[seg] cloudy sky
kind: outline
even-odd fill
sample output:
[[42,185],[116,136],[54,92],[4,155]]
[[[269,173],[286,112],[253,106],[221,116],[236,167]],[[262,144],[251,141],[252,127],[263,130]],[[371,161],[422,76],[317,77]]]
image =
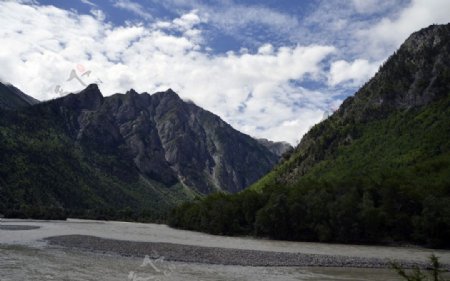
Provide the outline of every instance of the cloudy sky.
[[56,98],[67,93],[82,90],[86,84],[97,82],[104,96],[119,92],[123,93],[131,88],[139,92],[151,93],[172,87],[184,100],[189,100],[217,114],[236,128],[250,135],[295,144],[310,127],[321,120],[326,113],[335,110],[346,97],[352,94],[377,71],[378,67],[413,32],[434,23],[446,23],[450,21],[450,0],[244,0],[134,0],[10,1],[0,0],[0,80],[14,85],[41,101]]

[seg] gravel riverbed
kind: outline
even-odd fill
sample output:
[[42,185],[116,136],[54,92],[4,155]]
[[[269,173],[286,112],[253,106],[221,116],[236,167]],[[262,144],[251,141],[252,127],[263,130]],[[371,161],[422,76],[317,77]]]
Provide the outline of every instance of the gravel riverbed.
[[[346,256],[281,252],[265,251],[241,249],[219,248],[156,242],[143,242],[108,239],[85,235],[64,235],[45,238],[50,244],[72,249],[84,250],[94,252],[118,254],[124,256],[142,257],[147,256],[152,259],[164,258],[164,260],[186,262],[228,265],[257,266],[311,266],[334,267],[377,268],[388,268],[393,260],[374,258],[350,257]],[[423,268],[427,266],[425,263],[400,260],[395,261],[404,267],[409,268],[416,266]],[[450,271],[450,265],[445,264],[444,268]]]

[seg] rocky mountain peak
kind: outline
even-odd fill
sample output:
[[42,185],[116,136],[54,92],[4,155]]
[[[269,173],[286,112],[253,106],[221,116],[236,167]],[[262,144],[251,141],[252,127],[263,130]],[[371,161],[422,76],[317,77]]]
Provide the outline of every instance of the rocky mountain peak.
[[428,27],[414,33],[403,43],[402,47],[406,49],[410,52],[418,53],[423,51],[424,49],[437,48],[441,47],[448,40],[450,36],[448,32],[449,30],[449,24],[445,25],[432,25]]
[[450,24],[444,25],[432,25],[413,34],[400,47],[380,68],[377,74],[369,81],[352,97],[346,99],[336,114],[347,120],[362,121],[370,121],[387,115],[395,111],[423,106],[443,97],[450,92],[450,67],[448,63],[450,59]]
[[135,96],[140,94],[138,93],[133,89],[128,90],[125,94],[126,95],[128,95]]
[[99,89],[97,84],[90,84],[83,90],[78,93],[74,94],[74,93],[68,95],[62,98],[63,105],[69,108],[81,110],[93,110],[99,108],[103,102],[103,96]]
[[[167,186],[180,183],[201,193],[209,193],[217,190],[237,192],[250,185],[272,168],[279,158],[277,154],[252,138],[237,131],[223,121],[217,116],[199,107],[185,102],[171,89],[150,95],[145,92],[141,94],[132,89],[123,94],[117,94],[103,98],[97,86],[91,85],[77,94],[71,94],[63,98],[61,106],[70,118],[67,126],[68,130],[78,143],[94,151],[114,155],[123,161],[127,160],[129,164],[139,175]],[[258,163],[258,168],[253,167],[251,163]]]
[[157,97],[160,99],[164,99],[177,100],[182,101],[178,94],[171,89],[169,87],[169,89],[165,91],[159,92],[154,93],[152,96]]

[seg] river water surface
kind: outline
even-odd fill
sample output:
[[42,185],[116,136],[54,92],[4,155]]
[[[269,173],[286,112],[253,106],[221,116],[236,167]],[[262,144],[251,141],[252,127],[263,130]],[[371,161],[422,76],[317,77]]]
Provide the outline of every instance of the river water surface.
[[[390,259],[400,259],[412,261],[425,261],[433,251],[445,263],[450,263],[450,252],[415,248],[360,246],[314,243],[286,242],[244,238],[225,237],[172,229],[164,225],[117,222],[85,221],[86,220],[48,221],[3,220],[0,224],[0,281],[21,280],[132,280],[137,281],[160,280],[330,280],[401,280],[389,269],[328,268],[322,267],[256,267],[174,262],[165,260],[161,257],[155,261],[142,257],[126,257],[108,253],[95,253],[58,247],[47,244],[42,238],[52,236],[76,234],[123,240],[162,242],[209,247],[231,248],[283,252],[296,252],[312,254],[341,255],[360,257],[372,257]],[[20,229],[24,226],[35,226],[40,228],[28,229]]]

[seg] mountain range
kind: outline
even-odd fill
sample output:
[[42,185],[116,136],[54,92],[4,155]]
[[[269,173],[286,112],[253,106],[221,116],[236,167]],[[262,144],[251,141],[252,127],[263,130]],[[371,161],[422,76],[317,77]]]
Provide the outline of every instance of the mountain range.
[[295,149],[284,143],[276,143],[263,139],[255,139],[236,130],[217,116],[188,101],[184,101],[172,90],[152,94],[130,91],[105,97],[94,83],[82,91],[53,100],[38,102],[11,85],[0,83],[0,213],[8,217],[55,218],[71,217],[132,220],[151,220],[166,219],[171,226],[227,235],[254,235],[279,239],[348,243],[411,243],[444,248],[450,247],[450,77],[450,24],[430,26],[411,35],[380,68],[376,75],[355,94],[344,101],[338,110],[313,127],[302,139]]
[[287,154],[282,162],[248,189],[235,195],[216,194],[199,201],[183,204],[172,212],[170,222],[172,226],[228,235],[257,235],[280,239],[348,243],[414,243],[437,247],[450,247],[450,152],[450,24],[430,26],[411,35],[401,46],[380,68],[376,75],[353,96],[346,99],[336,112],[312,128],[302,139],[298,146]]
[[278,162],[280,153],[291,146],[284,144],[279,146],[266,140],[263,144],[251,137],[236,130],[217,116],[189,102],[185,102],[172,90],[151,94],[145,93],[139,94],[132,89],[126,93],[103,97],[97,85],[93,84],[77,94],[70,94],[61,98],[40,103],[24,94],[14,87],[1,84],[0,137],[0,212],[7,216],[38,217],[58,217],[67,215],[94,218],[157,218],[176,204],[206,194],[218,191],[233,193],[240,191],[258,180]]

